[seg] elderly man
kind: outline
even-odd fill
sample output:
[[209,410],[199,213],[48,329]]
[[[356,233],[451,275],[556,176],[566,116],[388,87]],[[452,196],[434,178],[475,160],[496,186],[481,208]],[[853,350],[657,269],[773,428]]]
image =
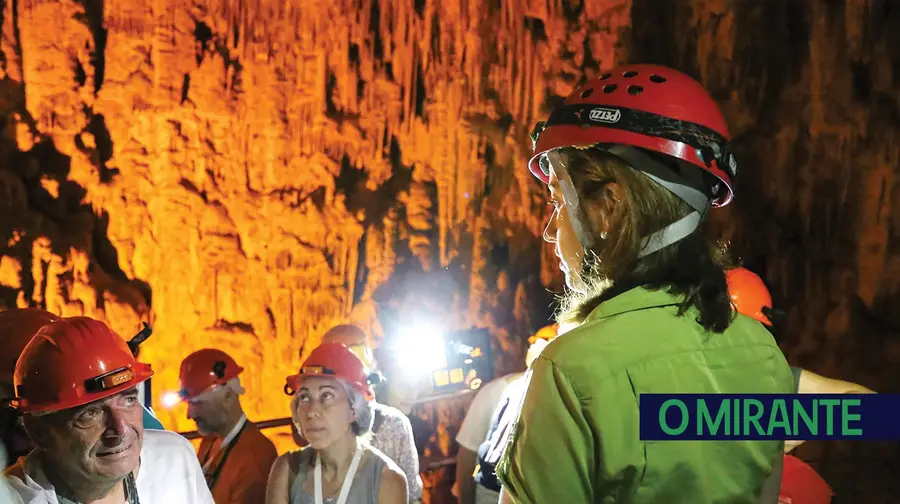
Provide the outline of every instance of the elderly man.
[[15,393],[12,404],[23,417],[25,428],[36,448],[7,471],[9,482],[17,497],[12,503],[44,504],[75,503],[212,504],[212,497],[203,481],[202,472],[189,442],[175,433],[159,430],[144,430],[136,386],[154,375],[150,366],[136,361],[127,343],[102,322],[86,317],[62,318],[45,326],[31,339],[17,362],[14,379]]
[[[4,406],[2,402],[14,396],[13,378],[17,360],[27,344],[42,327],[59,319],[57,316],[44,310],[33,308],[12,308],[0,312],[0,440],[5,443],[9,452],[8,463],[12,464],[21,456],[25,455],[32,450],[33,445],[22,428],[19,416],[14,409]],[[145,428],[156,429],[163,429],[162,425],[148,409],[144,407],[143,422]]]
[[[423,484],[419,472],[419,461],[410,420],[399,409],[373,401],[374,409],[374,419],[370,444],[384,454],[398,466],[406,475],[408,486],[408,497],[411,504],[422,500]],[[345,324],[335,326],[324,334],[323,343],[338,343],[346,345],[362,361],[367,372],[371,372],[375,367],[374,355],[364,332],[354,325]],[[295,441],[301,447],[308,443],[292,428]]]
[[199,448],[198,455],[207,483],[217,504],[255,504],[264,502],[269,471],[277,456],[276,448],[245,415],[240,402],[240,395],[244,393],[237,376],[244,370],[227,354],[217,349],[203,349],[189,355],[181,364],[180,373],[181,390],[179,394],[188,404],[188,417],[197,424],[198,432],[204,437]]

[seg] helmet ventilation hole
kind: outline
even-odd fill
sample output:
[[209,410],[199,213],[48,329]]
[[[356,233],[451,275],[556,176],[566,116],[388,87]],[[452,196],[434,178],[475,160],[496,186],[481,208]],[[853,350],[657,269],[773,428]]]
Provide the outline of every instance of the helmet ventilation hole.
[[590,88],[583,91],[580,96],[583,99],[587,98],[592,94],[594,90],[593,88]]
[[631,78],[637,76],[638,74],[638,72],[634,71],[627,71],[623,73],[623,76],[627,78]]
[[604,74],[597,79],[599,80],[605,80],[611,77],[613,75],[610,73],[606,73]]
[[610,84],[608,85],[604,85],[602,89],[603,92],[607,94],[611,93],[617,89],[617,85],[615,84]]
[[632,95],[638,95],[642,93],[644,89],[643,87],[635,85],[631,85],[627,87],[627,92]]
[[654,74],[649,77],[650,81],[654,83],[663,83],[667,81],[668,80],[664,77]]

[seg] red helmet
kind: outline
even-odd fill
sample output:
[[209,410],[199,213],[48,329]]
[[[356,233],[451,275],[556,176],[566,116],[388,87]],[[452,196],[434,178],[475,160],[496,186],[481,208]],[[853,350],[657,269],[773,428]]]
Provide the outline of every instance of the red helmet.
[[14,378],[16,398],[11,401],[12,405],[22,413],[36,413],[58,411],[80,406],[109,397],[144,382],[154,374],[150,366],[136,361],[127,343],[104,323],[88,317],[73,317],[58,320],[43,327],[26,346],[17,362]]
[[772,308],[772,299],[769,291],[760,277],[746,268],[739,267],[725,271],[728,288],[732,303],[737,311],[746,316],[753,318],[770,327],[773,325],[771,319],[767,314]]
[[189,400],[214,387],[221,386],[237,376],[244,370],[226,353],[216,349],[201,349],[189,355],[181,364],[179,375],[181,389],[178,394],[182,399]]
[[0,312],[0,357],[0,383],[12,383],[15,370],[16,362],[25,347],[35,334],[44,326],[59,319],[56,315],[40,309],[27,308],[23,309],[15,308]]
[[791,455],[785,455],[782,481],[779,495],[779,499],[795,504],[829,504],[832,499],[833,491],[826,481],[810,466],[803,461]]
[[543,124],[539,123],[533,134],[534,154],[529,164],[530,171],[545,183],[549,183],[549,167],[542,165],[545,153],[564,147],[590,147],[600,144],[630,146],[665,155],[693,165],[710,174],[721,183],[710,188],[713,206],[726,206],[733,197],[733,181],[737,172],[737,165],[731,151],[729,130],[718,106],[701,84],[685,74],[663,66],[645,64],[624,65],[586,83],[568,96]]
[[374,399],[374,394],[362,362],[346,345],[338,343],[325,343],[315,348],[303,363],[298,373],[287,377],[284,392],[289,395],[294,395],[297,391],[303,378],[311,376],[328,376],[344,380],[354,387],[369,400]]

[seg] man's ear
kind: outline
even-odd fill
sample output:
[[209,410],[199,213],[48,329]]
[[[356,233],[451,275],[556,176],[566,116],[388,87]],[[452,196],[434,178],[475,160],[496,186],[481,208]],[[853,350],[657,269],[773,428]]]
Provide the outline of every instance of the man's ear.
[[625,205],[625,192],[622,186],[615,182],[609,182],[597,191],[590,200],[582,202],[585,211],[594,228],[593,230],[597,237],[601,235],[607,236],[619,227],[624,217]]

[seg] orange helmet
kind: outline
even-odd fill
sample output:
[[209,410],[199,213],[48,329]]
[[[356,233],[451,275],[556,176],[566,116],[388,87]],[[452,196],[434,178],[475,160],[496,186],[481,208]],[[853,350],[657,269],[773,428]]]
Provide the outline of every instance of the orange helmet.
[[791,455],[785,455],[782,480],[779,498],[785,501],[795,504],[829,504],[832,499],[833,491],[826,481],[809,465],[803,461]]
[[23,309],[15,308],[0,312],[0,383],[12,383],[15,370],[16,362],[25,347],[35,334],[44,326],[59,319],[56,315],[40,309],[27,308]]
[[342,324],[334,327],[327,331],[323,338],[323,342],[330,343],[339,343],[347,346],[362,345],[367,345],[367,339],[366,334],[357,326],[349,324]]
[[150,365],[137,362],[125,340],[100,321],[87,317],[61,318],[41,328],[24,349],[16,365],[14,380],[16,396],[10,403],[22,413],[36,413],[58,411],[76,407],[109,397],[142,383],[154,375]]
[[295,395],[303,378],[311,376],[328,376],[343,380],[347,382],[361,393],[369,400],[374,399],[374,393],[362,362],[346,345],[338,343],[325,343],[315,348],[303,363],[298,373],[287,377],[284,392],[289,395]]
[[371,348],[369,347],[366,335],[360,328],[354,325],[346,324],[342,324],[334,327],[327,331],[323,338],[323,343],[337,343],[345,345],[362,361],[365,368],[368,369],[374,367],[374,356]]
[[230,380],[238,376],[244,369],[237,364],[229,355],[222,351],[215,349],[201,349],[191,354],[182,361],[179,374],[180,386],[179,396],[185,400],[191,399],[212,388],[224,385]]
[[547,341],[551,341],[557,337],[558,333],[559,325],[557,324],[552,324],[544,327],[540,329],[533,335],[528,339],[528,344],[534,344],[538,339],[542,339]]
[[733,304],[738,312],[746,316],[753,318],[770,327],[773,325],[768,314],[772,309],[772,299],[768,289],[760,277],[746,268],[740,267],[725,271],[729,293]]

